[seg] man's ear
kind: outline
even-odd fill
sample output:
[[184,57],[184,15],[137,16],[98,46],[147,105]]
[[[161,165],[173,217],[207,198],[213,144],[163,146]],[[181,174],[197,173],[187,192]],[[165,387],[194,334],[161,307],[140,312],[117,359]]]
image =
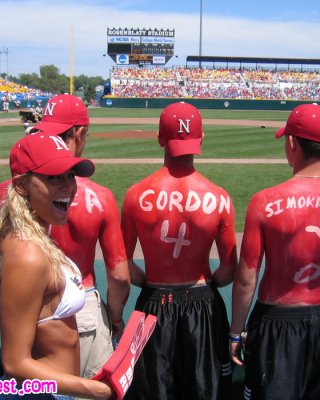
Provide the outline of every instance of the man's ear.
[[204,140],[205,134],[203,131],[201,135],[201,139],[200,143],[202,144],[203,140]]
[[165,146],[165,142],[161,135],[160,134],[158,130],[157,134],[158,142],[161,147],[164,147]]
[[294,136],[290,135],[288,135],[288,142],[290,147],[292,151],[296,151],[297,147],[297,140]]
[[29,193],[26,177],[20,176],[16,176],[12,178],[12,184],[15,190],[19,195],[23,197],[27,197]]
[[84,128],[85,127],[81,126],[77,128],[74,128],[74,136],[73,136],[76,143],[78,143],[82,141],[82,136]]

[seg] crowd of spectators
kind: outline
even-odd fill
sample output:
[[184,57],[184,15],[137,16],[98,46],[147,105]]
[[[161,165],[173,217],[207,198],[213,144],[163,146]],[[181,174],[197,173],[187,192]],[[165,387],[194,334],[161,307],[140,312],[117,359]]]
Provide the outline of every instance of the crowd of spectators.
[[26,100],[33,101],[31,100],[39,101],[43,101],[42,100],[46,101],[54,95],[48,92],[44,92],[38,89],[31,88],[12,82],[0,77],[0,101],[5,102],[14,102],[19,109],[20,102]]
[[231,69],[221,68],[217,69],[176,67],[169,68],[157,67],[114,67],[111,73],[111,95],[121,97],[178,97],[209,98],[224,99],[303,100],[320,101],[320,71],[288,71],[245,69]]
[[[282,100],[320,101],[320,71],[267,70],[224,68],[205,68],[167,67],[129,67],[117,66],[112,69],[110,77],[111,91],[112,96],[132,98],[154,98],[158,97],[169,98],[203,98],[226,99]],[[4,103],[13,102],[18,109],[22,100],[46,102],[54,94],[23,86],[0,78],[0,102]]]

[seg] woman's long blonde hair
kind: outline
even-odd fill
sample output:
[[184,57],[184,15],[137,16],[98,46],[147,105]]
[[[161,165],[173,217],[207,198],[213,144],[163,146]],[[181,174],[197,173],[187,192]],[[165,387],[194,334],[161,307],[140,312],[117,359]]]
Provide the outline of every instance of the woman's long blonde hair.
[[62,276],[62,266],[67,264],[70,268],[70,263],[62,251],[57,247],[53,241],[48,235],[46,228],[39,223],[36,215],[32,210],[29,202],[27,198],[22,196],[17,193],[12,184],[10,184],[8,188],[7,195],[1,207],[0,216],[0,242],[9,234],[19,238],[20,240],[27,241],[29,240],[37,244],[48,258],[48,259],[53,271],[55,284]]

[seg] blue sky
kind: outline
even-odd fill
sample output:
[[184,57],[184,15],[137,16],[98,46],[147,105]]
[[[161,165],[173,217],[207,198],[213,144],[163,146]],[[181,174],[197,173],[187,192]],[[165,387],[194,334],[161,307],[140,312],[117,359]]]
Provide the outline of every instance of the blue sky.
[[[116,64],[108,57],[103,57],[107,50],[106,34],[107,28],[152,28],[175,29],[175,56],[167,65],[185,65],[186,55],[199,55],[200,21],[200,0],[135,0],[131,1],[113,0],[57,0],[49,2],[44,0],[0,0],[1,19],[0,32],[0,71],[16,76],[23,72],[40,74],[40,65],[55,65],[63,73],[70,76],[70,38],[73,37],[73,74],[108,77],[110,67]],[[228,1],[202,0],[202,55],[266,57],[320,58],[320,0],[268,0],[267,2],[258,0],[234,0]]]

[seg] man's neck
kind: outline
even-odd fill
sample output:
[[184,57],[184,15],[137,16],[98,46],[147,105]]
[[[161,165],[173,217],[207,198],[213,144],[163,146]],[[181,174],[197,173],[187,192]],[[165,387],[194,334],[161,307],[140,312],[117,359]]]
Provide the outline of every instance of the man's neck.
[[304,163],[303,163],[299,166],[294,168],[293,171],[293,175],[295,176],[299,175],[300,176],[312,177],[313,176],[320,176],[320,159],[313,159],[315,158],[308,160]]
[[168,154],[165,154],[164,161],[164,166],[171,168],[175,167],[189,169],[194,169],[194,156],[192,155],[185,155],[177,157],[173,157]]

